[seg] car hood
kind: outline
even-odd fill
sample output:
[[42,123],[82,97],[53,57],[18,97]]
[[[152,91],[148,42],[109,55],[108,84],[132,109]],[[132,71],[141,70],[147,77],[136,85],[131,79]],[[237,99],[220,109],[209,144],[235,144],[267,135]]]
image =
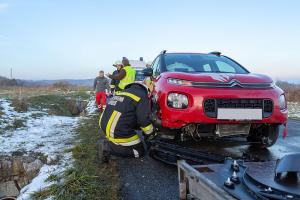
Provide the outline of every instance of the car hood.
[[172,78],[186,80],[195,82],[210,83],[229,83],[233,81],[237,81],[241,83],[272,83],[273,81],[271,78],[265,75],[248,73],[249,74],[242,74],[222,73],[199,73],[195,74],[176,72],[165,72],[167,73],[163,73],[163,77],[166,78]]

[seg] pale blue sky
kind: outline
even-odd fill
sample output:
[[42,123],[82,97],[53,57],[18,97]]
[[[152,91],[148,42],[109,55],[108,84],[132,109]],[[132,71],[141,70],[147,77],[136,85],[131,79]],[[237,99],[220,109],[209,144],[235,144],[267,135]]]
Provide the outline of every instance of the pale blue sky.
[[108,72],[113,70],[112,63],[124,56],[133,59],[143,56],[147,60],[152,60],[161,50],[206,52],[218,50],[233,58],[253,72],[269,74],[274,78],[289,79],[300,79],[300,0],[253,0],[249,1],[233,0],[220,1],[214,0],[189,0],[183,1],[169,0],[163,1],[153,0],[149,1],[143,0],[111,1],[72,0],[0,0],[0,75],[9,76],[9,69],[13,66],[15,78],[34,79],[89,78],[94,77],[101,68]]

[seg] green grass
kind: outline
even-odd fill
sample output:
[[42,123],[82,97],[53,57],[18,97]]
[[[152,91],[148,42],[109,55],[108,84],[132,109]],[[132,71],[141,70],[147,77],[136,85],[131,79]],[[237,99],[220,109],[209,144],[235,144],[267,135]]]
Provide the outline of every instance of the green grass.
[[45,109],[49,114],[61,116],[72,116],[72,114],[68,108],[69,108],[68,100],[63,96],[61,95],[50,94],[52,95],[47,95],[35,96],[28,98],[28,102],[30,106],[31,107],[40,111]]
[[55,95],[60,94],[58,95],[73,96],[77,97],[79,96],[83,98],[83,99],[87,97],[89,94],[85,92],[91,90],[91,88],[89,87],[85,87],[75,86],[69,87],[67,91],[65,90],[60,90],[59,88],[55,88],[50,86],[40,87],[1,87],[0,85],[0,98],[6,98],[10,99],[17,98],[28,98],[33,96],[46,95],[53,94]]
[[19,128],[25,127],[26,126],[25,124],[27,119],[23,118],[25,119],[21,119],[15,118],[12,123],[13,124],[10,124],[4,127],[3,131],[11,130],[15,130]]
[[42,117],[46,114],[44,113],[33,113],[30,115],[32,117],[30,118],[37,119]]
[[77,92],[74,92],[66,94],[50,94],[46,95],[34,96],[28,98],[28,103],[30,107],[41,111],[44,110],[49,114],[53,115],[64,116],[73,116],[78,115],[78,112],[76,104],[77,99],[84,100],[85,100],[89,99],[90,95],[85,91],[81,91]]
[[14,120],[12,125],[14,129],[25,127],[25,125],[26,119],[14,119]]
[[110,164],[101,164],[97,157],[97,152],[96,143],[99,137],[98,116],[93,116],[93,117],[82,119],[81,125],[76,130],[79,143],[70,150],[72,153],[75,161],[73,167],[67,170],[63,174],[57,175],[52,175],[48,178],[48,182],[53,180],[54,184],[43,190],[33,194],[33,199],[44,199],[51,196],[55,199],[60,200],[72,199],[76,200],[83,199],[91,199],[95,200],[100,199],[112,199],[110,200],[120,199],[119,192],[119,180],[117,170]]
[[[91,95],[89,91],[85,89],[75,88],[76,90],[71,91],[67,92],[63,91],[58,91],[53,89],[39,88],[20,88],[20,91],[18,88],[14,88],[14,92],[4,88],[0,88],[0,98],[6,98],[11,99],[12,103],[12,107],[18,112],[25,112],[29,109],[32,108],[40,111],[45,110],[48,114],[62,116],[75,116],[79,114],[76,105],[76,100],[86,101],[82,104],[86,105],[87,100],[89,100]],[[3,115],[0,107],[0,116]],[[7,94],[8,95],[3,95],[2,93]]]
[[6,113],[3,112],[4,108],[0,105],[0,117]]
[[69,94],[64,94],[66,97],[75,99],[78,98],[82,99],[83,100],[89,100],[89,99],[91,95],[88,91],[74,91],[76,92],[67,93]]

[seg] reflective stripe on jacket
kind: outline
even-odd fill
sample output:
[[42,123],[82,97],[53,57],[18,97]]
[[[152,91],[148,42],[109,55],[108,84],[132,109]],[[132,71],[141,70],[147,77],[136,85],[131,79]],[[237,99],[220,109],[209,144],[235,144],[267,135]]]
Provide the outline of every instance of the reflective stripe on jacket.
[[127,88],[120,92],[109,100],[106,108],[100,118],[99,123],[101,128],[105,134],[108,140],[117,144],[125,146],[129,146],[137,144],[141,142],[140,138],[136,133],[136,129],[140,129],[146,134],[151,134],[153,131],[153,127],[150,120],[150,104],[149,99],[147,95],[147,91],[141,86],[137,84],[132,84]]

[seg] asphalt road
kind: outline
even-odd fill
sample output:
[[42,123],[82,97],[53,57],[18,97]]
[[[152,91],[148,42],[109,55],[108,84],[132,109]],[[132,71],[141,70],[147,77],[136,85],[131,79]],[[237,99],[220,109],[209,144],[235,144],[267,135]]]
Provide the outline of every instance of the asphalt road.
[[[118,163],[122,187],[122,193],[123,199],[134,200],[157,200],[161,199],[165,200],[172,199],[178,199],[178,192],[177,169],[176,167],[167,165],[151,158],[147,156],[141,159],[118,159]],[[261,150],[253,149],[248,145],[226,144],[218,142],[214,144],[211,143],[207,144],[201,144],[197,147],[211,152],[223,154],[234,157],[237,156],[241,156],[244,151],[261,159],[268,160],[273,160],[281,157],[286,154],[300,152],[300,121],[296,120],[288,120],[288,135],[284,140],[281,135],[276,144],[268,149]]]

